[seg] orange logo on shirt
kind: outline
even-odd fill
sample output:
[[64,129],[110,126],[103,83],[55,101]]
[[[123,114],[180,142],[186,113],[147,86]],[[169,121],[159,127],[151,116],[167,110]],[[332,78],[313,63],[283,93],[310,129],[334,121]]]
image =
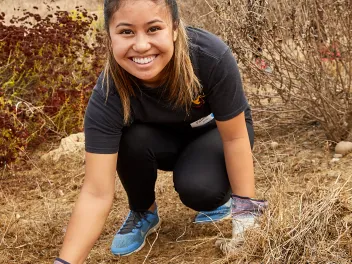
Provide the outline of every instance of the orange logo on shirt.
[[205,99],[204,101],[205,96],[203,93],[202,95],[198,95],[197,98],[192,101],[192,107],[196,108],[200,108],[203,104],[204,106],[205,101]]

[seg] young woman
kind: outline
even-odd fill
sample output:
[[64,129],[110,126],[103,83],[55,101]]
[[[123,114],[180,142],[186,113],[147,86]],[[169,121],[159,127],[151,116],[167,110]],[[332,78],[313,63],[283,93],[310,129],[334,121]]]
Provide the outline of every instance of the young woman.
[[[124,223],[113,239],[111,250],[114,255],[128,255],[141,249],[147,236],[159,227],[160,221],[154,192],[157,169],[173,171],[174,186],[184,204],[199,212],[195,219],[195,223],[217,221],[230,216],[231,210],[234,221],[240,219],[252,225],[254,217],[259,214],[265,205],[264,201],[250,199],[255,196],[253,166],[251,150],[254,138],[250,109],[244,94],[237,65],[230,49],[217,37],[203,30],[184,26],[179,16],[176,0],[105,0],[104,7],[105,22],[108,38],[108,55],[106,68],[99,78],[91,96],[85,115],[86,155],[86,174],[83,186],[71,218],[57,263],[83,263],[102,230],[113,201],[116,168],[129,200],[130,211]],[[241,230],[234,224],[234,235]]]

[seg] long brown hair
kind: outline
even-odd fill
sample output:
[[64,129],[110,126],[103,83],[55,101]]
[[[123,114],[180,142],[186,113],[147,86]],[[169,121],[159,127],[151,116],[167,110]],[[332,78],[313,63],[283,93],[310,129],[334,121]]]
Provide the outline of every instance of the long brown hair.
[[[178,32],[178,36],[174,44],[174,53],[170,61],[163,70],[164,76],[162,82],[167,88],[167,98],[174,108],[184,108],[188,115],[190,110],[192,101],[201,91],[202,87],[197,77],[194,72],[189,53],[189,41],[184,23],[179,16],[179,12],[176,0],[163,0],[169,8],[171,14],[174,27]],[[136,95],[132,86],[137,85],[135,78],[122,68],[115,60],[112,52],[110,35],[109,34],[109,23],[114,12],[118,10],[122,0],[104,0],[104,7],[105,27],[107,34],[106,38],[107,42],[107,60],[104,71],[104,80],[107,85],[108,92],[109,94],[109,78],[112,77],[123,106],[124,123],[127,124],[129,122],[131,114],[130,103],[130,98]],[[150,0],[156,2],[161,0]]]

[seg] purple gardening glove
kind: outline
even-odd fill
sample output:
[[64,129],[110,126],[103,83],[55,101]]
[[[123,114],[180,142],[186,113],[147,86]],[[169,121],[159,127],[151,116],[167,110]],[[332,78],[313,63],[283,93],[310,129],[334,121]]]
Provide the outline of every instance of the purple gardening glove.
[[66,261],[59,258],[56,258],[54,262],[54,264],[70,264],[70,263]]
[[232,195],[232,204],[231,208],[232,218],[232,224],[233,228],[232,233],[232,238],[237,240],[238,236],[243,236],[246,229],[257,226],[256,225],[255,221],[257,217],[261,215],[268,206],[268,202],[264,200],[259,200],[253,199],[246,197],[236,196],[238,195]]
[[256,218],[261,215],[268,206],[268,202],[264,200],[260,200],[252,199],[247,197],[243,197],[235,195],[232,195],[231,214],[232,212],[232,239],[220,239],[216,241],[216,245],[219,246],[223,253],[228,254],[234,251],[236,247],[244,241],[244,234],[247,229],[257,227]]

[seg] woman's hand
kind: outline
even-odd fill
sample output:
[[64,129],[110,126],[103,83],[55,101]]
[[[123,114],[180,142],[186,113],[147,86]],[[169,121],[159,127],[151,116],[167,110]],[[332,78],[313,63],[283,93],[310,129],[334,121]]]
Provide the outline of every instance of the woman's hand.
[[247,197],[243,197],[235,195],[232,195],[232,204],[231,208],[232,218],[232,228],[233,226],[232,235],[232,239],[239,240],[244,240],[243,236],[246,229],[251,228],[256,226],[255,221],[257,217],[263,213],[265,209],[268,205],[268,202],[264,200],[260,200],[252,199]]
[[234,251],[238,246],[244,242],[244,235],[246,230],[257,227],[259,226],[256,222],[257,218],[261,215],[268,206],[268,202],[264,200],[260,200],[252,199],[247,197],[243,197],[235,195],[232,195],[231,214],[232,212],[232,239],[220,239],[216,241],[216,246],[220,247],[224,254],[228,254]]

